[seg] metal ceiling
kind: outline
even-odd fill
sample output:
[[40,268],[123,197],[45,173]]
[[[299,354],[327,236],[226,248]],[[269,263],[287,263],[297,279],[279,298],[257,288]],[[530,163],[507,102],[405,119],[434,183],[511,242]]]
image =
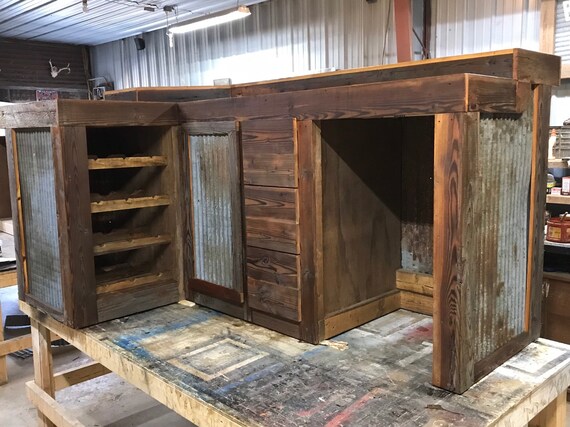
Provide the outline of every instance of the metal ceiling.
[[[0,37],[39,41],[59,42],[75,44],[96,45],[167,27],[167,15],[163,10],[164,6],[175,6],[176,14],[172,12],[168,14],[168,23],[171,24],[199,17],[203,15],[232,8],[238,5],[237,0],[103,0],[87,0],[87,12],[83,12],[83,0],[0,0]],[[265,0],[238,1],[240,5],[249,5],[259,3]]]

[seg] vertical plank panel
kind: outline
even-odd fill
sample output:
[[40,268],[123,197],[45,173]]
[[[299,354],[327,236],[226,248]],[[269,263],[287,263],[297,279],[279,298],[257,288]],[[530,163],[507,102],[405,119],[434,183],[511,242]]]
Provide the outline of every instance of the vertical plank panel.
[[11,203],[15,249],[15,253],[17,261],[18,289],[20,299],[25,300],[27,284],[27,278],[25,278],[26,264],[25,255],[25,241],[23,238],[23,221],[21,207],[21,192],[19,180],[19,175],[17,154],[17,150],[15,144],[15,132],[11,129],[6,129],[6,144],[8,159],[8,172],[11,196]]
[[310,120],[296,121],[299,170],[299,200],[298,204],[300,228],[300,264],[301,298],[301,339],[309,342],[316,343],[320,341],[324,335],[324,310],[322,272],[322,193],[321,160],[321,145],[320,130],[316,123]]
[[97,302],[94,265],[91,215],[86,132],[85,127],[61,127],[52,129],[52,138],[54,145],[54,154],[55,176],[57,206],[59,219],[58,224],[59,228],[62,282],[66,322],[75,327],[84,327],[97,323]]
[[534,340],[540,336],[541,324],[542,279],[543,269],[544,240],[543,221],[544,209],[546,201],[546,194],[543,190],[546,186],[546,174],[550,111],[551,87],[541,85],[534,88],[533,111],[533,120],[532,165],[530,199],[529,213],[530,217],[529,228],[527,283],[526,294],[525,330],[529,332],[530,340]]
[[402,215],[401,264],[403,269],[432,275],[433,269],[433,148],[434,122],[433,116],[404,118],[402,146]]
[[478,113],[468,113],[466,114],[439,114],[435,116],[434,167],[434,324],[433,338],[434,342],[432,379],[434,384],[440,387],[461,393],[473,383],[474,373],[473,349],[471,345],[471,327],[467,313],[470,308],[471,293],[468,282],[464,282],[464,262],[462,250],[464,244],[463,235],[465,204],[468,197],[469,174],[468,149],[470,143],[476,146],[477,139]]

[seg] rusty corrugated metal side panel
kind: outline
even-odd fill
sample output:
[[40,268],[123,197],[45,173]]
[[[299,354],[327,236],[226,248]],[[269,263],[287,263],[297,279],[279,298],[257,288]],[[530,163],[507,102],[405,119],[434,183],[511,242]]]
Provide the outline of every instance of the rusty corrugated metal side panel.
[[532,107],[519,118],[515,116],[481,114],[479,133],[479,143],[475,162],[476,178],[471,184],[476,187],[477,200],[472,201],[474,206],[487,206],[481,217],[472,219],[477,231],[471,234],[473,241],[465,243],[477,247],[478,260],[466,260],[469,269],[466,273],[475,289],[471,289],[475,296],[473,324],[477,336],[485,338],[473,342],[475,360],[481,360],[523,332],[525,321],[525,303],[527,268],[528,215],[531,168],[532,146]]
[[194,260],[194,274],[197,279],[240,291],[235,285],[243,282],[238,278],[242,271],[236,271],[236,265],[242,265],[242,251],[235,247],[234,235],[239,234],[236,228],[241,226],[241,206],[234,206],[232,195],[239,191],[240,181],[230,173],[236,168],[231,166],[236,160],[232,155],[230,144],[232,140],[225,135],[192,135],[190,139],[192,171],[192,193]]
[[61,312],[63,308],[58,231],[56,204],[54,163],[51,134],[49,129],[38,128],[31,130],[17,130],[16,135],[16,140],[20,185],[22,201],[24,241],[34,243],[26,245],[26,253],[28,284],[28,293],[38,301]]

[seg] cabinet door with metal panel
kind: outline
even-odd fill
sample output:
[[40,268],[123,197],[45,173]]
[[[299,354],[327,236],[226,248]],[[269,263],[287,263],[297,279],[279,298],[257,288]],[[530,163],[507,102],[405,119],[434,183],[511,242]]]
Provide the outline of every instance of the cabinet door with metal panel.
[[185,248],[185,266],[189,273],[188,288],[189,297],[196,302],[228,313],[241,318],[245,318],[244,293],[245,270],[244,263],[245,256],[241,162],[241,152],[239,134],[239,124],[234,122],[185,123],[186,136],[184,145],[185,153],[186,212],[188,225],[188,236]]

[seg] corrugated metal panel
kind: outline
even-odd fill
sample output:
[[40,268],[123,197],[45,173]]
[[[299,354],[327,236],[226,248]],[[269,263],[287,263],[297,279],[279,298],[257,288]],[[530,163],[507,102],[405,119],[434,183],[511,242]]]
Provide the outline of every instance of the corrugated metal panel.
[[432,57],[439,57],[482,52],[518,47],[539,51],[540,6],[540,0],[432,0]]
[[236,286],[241,284],[240,276],[244,273],[237,267],[242,265],[242,250],[236,246],[235,237],[240,235],[241,219],[241,206],[235,206],[232,194],[240,193],[240,184],[237,176],[232,176],[237,158],[232,152],[236,149],[230,145],[233,140],[225,135],[192,135],[190,139],[192,171],[192,198],[195,278],[240,291]]
[[481,360],[523,332],[524,324],[527,268],[528,212],[528,196],[530,189],[532,134],[532,108],[519,119],[498,116],[482,115],[480,129],[480,141],[477,158],[478,179],[474,183],[478,200],[472,201],[475,206],[484,204],[488,207],[481,217],[474,220],[480,228],[471,244],[478,248],[479,260],[470,260],[474,297],[478,302],[473,308],[477,336],[485,339],[473,341],[476,360]]
[[555,44],[554,53],[562,57],[562,63],[570,62],[570,20],[566,20],[563,5],[563,0],[557,0],[556,9],[556,19]]
[[[26,0],[20,1],[0,0],[0,37],[30,40],[95,45],[167,27],[167,18],[162,8],[167,5],[176,5],[178,12],[178,20],[182,21],[199,17],[206,14],[236,7],[236,0],[179,0],[175,1],[161,0],[88,0],[88,12],[83,11],[82,0]],[[239,3],[247,6],[263,0],[246,0]],[[156,5],[156,11],[152,12],[144,10],[145,5]],[[171,12],[169,23],[176,19]]]
[[175,37],[175,47],[170,49],[164,29],[145,35],[146,47],[145,51],[137,51],[132,38],[92,48],[92,60],[94,75],[106,77],[115,82],[115,89],[154,86],[211,85],[214,79],[231,77],[233,83],[249,82],[304,74],[329,68],[344,69],[395,62],[395,40],[391,0],[381,0],[370,4],[362,0],[274,0],[251,7],[252,16],[241,21]]
[[36,129],[32,130],[17,130],[16,137],[22,205],[25,242],[34,242],[26,246],[26,253],[29,294],[41,302],[59,311],[63,308],[56,203],[53,156],[51,135],[49,129]]

